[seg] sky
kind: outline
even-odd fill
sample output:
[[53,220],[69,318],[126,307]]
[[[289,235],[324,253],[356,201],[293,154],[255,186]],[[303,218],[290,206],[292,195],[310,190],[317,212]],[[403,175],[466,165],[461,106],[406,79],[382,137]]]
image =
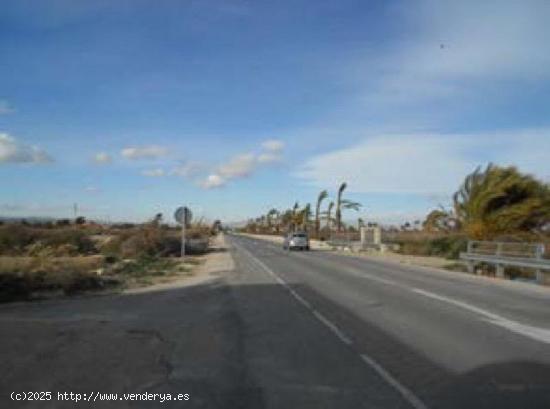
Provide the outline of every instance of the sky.
[[514,165],[544,181],[550,181],[550,2],[545,0],[491,1],[394,0],[374,1],[323,0],[312,1],[174,0],[92,0],[3,0],[0,9],[0,216],[16,217],[27,216],[71,217],[76,202],[79,214],[92,219],[116,221],[144,221],[161,211],[169,222],[176,207],[187,204],[198,218],[236,222],[265,213],[272,207],[286,209],[296,202],[313,204],[319,191],[326,188],[333,199],[340,182],[347,181],[346,198],[362,203],[361,211],[344,214],[346,220],[357,218],[390,224],[421,219],[433,208],[451,206],[451,196],[468,173],[491,162],[502,166]]

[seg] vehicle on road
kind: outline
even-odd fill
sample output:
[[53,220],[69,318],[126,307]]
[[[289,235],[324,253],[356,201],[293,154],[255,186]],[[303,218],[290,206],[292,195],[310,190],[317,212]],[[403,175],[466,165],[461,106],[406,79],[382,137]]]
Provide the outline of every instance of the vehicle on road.
[[293,232],[286,236],[282,247],[286,250],[298,249],[299,250],[305,250],[309,251],[310,249],[309,237],[308,237],[307,233],[303,232]]

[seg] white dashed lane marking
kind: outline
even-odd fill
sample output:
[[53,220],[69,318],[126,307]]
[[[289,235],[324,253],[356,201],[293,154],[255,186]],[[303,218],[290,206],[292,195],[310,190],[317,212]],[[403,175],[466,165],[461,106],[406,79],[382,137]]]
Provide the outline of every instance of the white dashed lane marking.
[[[332,331],[338,339],[348,346],[353,344],[352,340],[335,324],[328,319],[318,311],[312,307],[310,303],[301,296],[293,289],[287,283],[260,260],[250,253],[247,249],[240,245],[235,245],[267,273],[277,282],[290,292],[291,295],[311,312],[316,319]],[[385,369],[372,358],[366,354],[363,353],[359,355],[363,363],[371,368],[384,380],[392,387],[415,409],[427,409],[427,407],[413,392],[403,385]]]

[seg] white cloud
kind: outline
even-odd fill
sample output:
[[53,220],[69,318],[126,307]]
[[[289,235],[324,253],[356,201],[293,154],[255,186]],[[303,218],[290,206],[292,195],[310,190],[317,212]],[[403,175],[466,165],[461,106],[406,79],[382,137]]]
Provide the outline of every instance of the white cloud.
[[6,115],[14,112],[14,108],[5,100],[0,100],[0,115]]
[[159,168],[154,168],[156,169],[150,169],[142,170],[141,174],[144,176],[151,177],[161,177],[165,175],[165,171],[163,169]]
[[272,139],[271,140],[267,140],[262,143],[262,148],[267,151],[272,152],[279,152],[283,150],[285,145],[283,141]]
[[164,147],[155,145],[151,145],[147,146],[139,146],[129,147],[122,149],[121,154],[125,158],[134,160],[135,159],[154,159],[162,157],[167,155],[168,149]]
[[170,173],[172,175],[183,177],[188,178],[186,177],[191,177],[197,174],[203,169],[203,165],[200,163],[191,161],[180,164],[172,169]]
[[493,162],[499,165],[516,165],[522,170],[543,178],[550,174],[550,163],[546,154],[550,151],[550,128],[488,133],[466,134],[436,134],[386,135],[371,137],[354,146],[310,158],[296,174],[318,187],[336,186],[343,181],[347,181],[351,192],[413,193],[425,195],[442,194],[449,194],[455,191],[465,176],[477,166]]
[[226,180],[224,178],[217,174],[210,174],[207,178],[200,183],[201,187],[205,189],[210,189],[222,187],[226,184]]
[[272,153],[261,153],[257,158],[258,163],[263,164],[267,164],[279,162],[282,160],[282,156],[280,154]]
[[[258,154],[248,153],[238,155],[233,157],[227,162],[220,165],[205,179],[199,183],[200,186],[207,189],[224,186],[230,181],[235,179],[244,178],[250,176],[257,171],[260,166],[282,161],[282,150],[284,147],[284,143],[277,140],[269,140],[262,143],[262,147],[264,151]],[[181,173],[185,176],[189,171],[185,166],[179,171],[173,171],[172,173],[177,174]]]
[[0,163],[46,163],[53,162],[53,160],[48,153],[41,149],[34,146],[30,146],[25,144],[19,143],[12,137],[5,133],[0,133]]
[[219,167],[218,172],[223,178],[228,179],[240,178],[249,176],[255,169],[257,164],[256,157],[252,154],[243,154],[234,157],[228,163],[224,164]]
[[95,154],[93,159],[96,164],[108,164],[112,162],[112,156],[104,152],[100,152],[96,154]]

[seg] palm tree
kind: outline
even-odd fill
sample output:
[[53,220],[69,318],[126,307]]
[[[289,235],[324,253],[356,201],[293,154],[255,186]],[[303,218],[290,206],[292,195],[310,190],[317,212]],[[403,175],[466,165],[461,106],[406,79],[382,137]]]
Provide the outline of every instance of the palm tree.
[[423,230],[430,232],[449,231],[451,227],[450,221],[452,218],[452,214],[444,209],[435,209],[430,212],[426,217],[422,225]]
[[295,230],[296,226],[300,223],[300,216],[298,211],[299,207],[299,203],[296,201],[292,209],[292,214],[291,229],[294,230]]
[[341,232],[342,224],[342,210],[345,209],[359,210],[361,206],[360,203],[342,199],[343,193],[347,186],[347,182],[343,182],[340,186],[338,190],[335,215],[336,219],[337,230]]
[[293,211],[290,209],[285,210],[280,216],[280,222],[283,227],[288,231],[293,222]]
[[[273,224],[273,218],[275,215],[278,219],[279,214],[278,210],[274,208],[273,208],[269,210],[266,216],[267,216],[267,221],[268,227],[270,231],[271,232]],[[276,229],[278,230],[277,226],[276,224]]]
[[500,167],[489,164],[484,171],[479,167],[472,173],[466,177],[462,185],[453,197],[456,217],[468,236],[479,239],[491,239],[500,234],[520,232],[534,232],[542,230],[550,218],[550,186],[536,179],[530,175],[523,174],[514,167]]
[[335,217],[336,219],[336,226],[338,231],[342,230],[341,229],[341,205],[342,195],[347,186],[347,182],[343,182],[340,186],[338,190],[337,196]]
[[334,203],[332,200],[329,204],[329,205],[326,212],[326,218],[327,224],[326,224],[330,232],[331,227],[332,217],[332,209],[333,209],[335,204]]
[[320,209],[322,201],[328,197],[328,193],[325,189],[319,193],[317,200],[315,215],[315,232],[317,237],[319,236],[320,228]]
[[311,205],[308,203],[301,211],[300,213],[301,217],[301,225],[303,230],[307,230],[307,228],[311,214]]

